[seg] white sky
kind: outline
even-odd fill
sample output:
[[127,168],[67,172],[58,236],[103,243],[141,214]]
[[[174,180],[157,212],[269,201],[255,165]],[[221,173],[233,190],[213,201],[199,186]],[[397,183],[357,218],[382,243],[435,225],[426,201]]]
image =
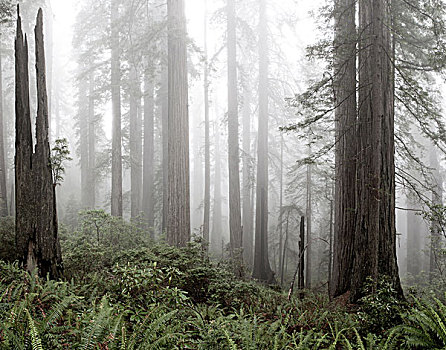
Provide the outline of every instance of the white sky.
[[76,13],[74,4],[79,1],[73,0],[51,0],[51,3],[54,16],[53,31],[53,39],[55,47],[56,48],[54,54],[64,59],[69,59],[71,54],[73,31],[73,25],[76,17]]

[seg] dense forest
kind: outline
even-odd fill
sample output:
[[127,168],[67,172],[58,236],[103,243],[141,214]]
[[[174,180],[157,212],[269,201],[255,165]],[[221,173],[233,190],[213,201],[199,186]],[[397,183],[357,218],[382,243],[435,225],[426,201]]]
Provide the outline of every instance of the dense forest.
[[443,187],[446,171],[446,119],[444,115],[446,87],[446,2],[439,0],[0,0],[0,349],[402,349],[446,349],[446,210]]

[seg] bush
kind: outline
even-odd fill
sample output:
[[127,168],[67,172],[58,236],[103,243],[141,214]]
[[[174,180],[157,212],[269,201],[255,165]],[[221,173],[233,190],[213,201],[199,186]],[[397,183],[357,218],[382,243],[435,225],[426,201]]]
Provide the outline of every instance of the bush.
[[401,314],[406,310],[407,306],[406,302],[402,301],[393,288],[390,280],[383,275],[378,282],[377,290],[373,293],[371,291],[373,283],[370,279],[364,287],[364,297],[359,300],[360,309],[358,315],[360,321],[365,332],[370,332],[381,335],[398,324],[402,322]]
[[[365,349],[369,348],[386,349],[398,344],[402,348],[416,344],[433,348],[445,346],[446,307],[437,300],[435,306],[415,301],[416,308],[404,320],[404,325],[385,332],[395,323],[401,322],[405,306],[395,296],[390,284],[383,279],[377,292],[362,299],[359,311],[354,313],[329,301],[327,296],[307,293],[302,301],[297,298],[288,299],[284,293],[253,282],[237,279],[229,264],[212,262],[197,241],[184,248],[175,248],[161,242],[151,242],[149,233],[136,226],[114,218],[102,211],[87,211],[80,214],[81,222],[74,233],[61,229],[61,241],[67,282],[44,280],[24,272],[17,264],[0,261],[0,349],[134,349]],[[13,245],[14,221],[6,218],[10,223],[0,227],[0,239]],[[5,251],[9,261],[14,257]]]
[[16,249],[15,240],[15,219],[12,217],[4,217],[0,219],[0,238],[1,242],[0,249],[0,260],[11,262],[15,261],[18,257],[18,253]]

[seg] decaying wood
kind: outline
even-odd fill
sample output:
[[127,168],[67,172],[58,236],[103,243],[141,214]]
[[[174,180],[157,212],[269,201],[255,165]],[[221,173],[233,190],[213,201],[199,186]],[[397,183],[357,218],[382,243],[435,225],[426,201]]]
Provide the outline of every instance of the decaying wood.
[[16,188],[15,196],[16,210],[16,234],[17,250],[22,253],[20,257],[28,271],[36,270],[41,277],[49,274],[50,278],[60,277],[62,273],[62,263],[58,232],[55,189],[51,167],[50,156],[48,113],[48,101],[46,88],[45,60],[43,34],[43,14],[41,8],[38,13],[35,31],[35,40],[37,95],[36,141],[34,153],[31,127],[29,93],[28,58],[28,47],[27,40],[23,35],[20,14],[17,20],[17,34],[15,44],[16,84],[16,145],[15,166]]

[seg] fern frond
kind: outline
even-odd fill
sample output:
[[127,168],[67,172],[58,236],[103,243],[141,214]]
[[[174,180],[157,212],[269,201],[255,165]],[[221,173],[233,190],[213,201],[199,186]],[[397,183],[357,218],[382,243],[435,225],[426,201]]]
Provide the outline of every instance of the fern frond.
[[26,309],[26,313],[28,321],[28,325],[30,330],[31,341],[32,349],[35,350],[43,350],[43,348],[41,340],[39,336],[39,334],[34,322],[28,309]]
[[126,330],[125,326],[122,326],[121,331],[121,341],[120,350],[127,350],[126,343]]
[[42,323],[41,332],[44,332],[48,330],[53,327],[56,323],[62,316],[65,311],[69,307],[72,302],[76,300],[76,298],[72,295],[70,295],[65,297],[62,301],[54,305],[53,306],[48,313],[48,314],[45,318]]
[[96,317],[91,320],[91,324],[87,327],[84,335],[82,344],[81,348],[85,350],[92,349],[100,340],[101,335],[105,334],[105,331],[109,326],[113,319],[111,314],[113,309],[108,305],[108,300],[104,297],[101,301],[99,311],[96,316]]
[[237,348],[236,344],[230,336],[228,331],[226,330],[228,329],[224,329],[223,332],[228,343],[229,347],[230,350],[237,350]]

